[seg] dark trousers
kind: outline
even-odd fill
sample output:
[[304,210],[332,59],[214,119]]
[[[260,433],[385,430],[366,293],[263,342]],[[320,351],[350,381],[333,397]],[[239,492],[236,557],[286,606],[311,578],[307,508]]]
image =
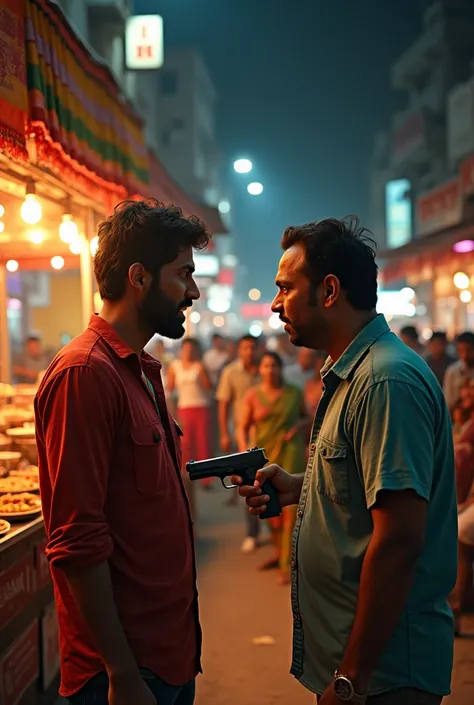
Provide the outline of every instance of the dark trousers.
[[248,510],[247,504],[245,505],[245,509],[247,525],[247,536],[255,539],[259,539],[258,538],[260,534],[260,530],[261,526],[260,525],[261,521],[258,516],[251,514]]
[[367,700],[367,705],[440,705],[443,699],[441,695],[436,695],[414,688],[407,687],[387,692],[379,695],[369,696]]
[[[157,700],[158,705],[193,705],[195,697],[195,679],[184,685],[176,687],[168,684],[148,671],[142,670],[142,677]],[[101,673],[93,678],[77,693],[69,698],[70,705],[108,705],[108,678],[105,673]]]

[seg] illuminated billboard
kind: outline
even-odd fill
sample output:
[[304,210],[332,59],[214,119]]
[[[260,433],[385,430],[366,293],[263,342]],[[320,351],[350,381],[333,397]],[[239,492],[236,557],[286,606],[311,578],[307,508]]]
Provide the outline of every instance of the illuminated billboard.
[[411,185],[409,179],[398,179],[387,182],[386,187],[386,206],[385,210],[386,218],[386,238],[388,248],[398,248],[408,243],[412,238],[412,214],[411,191]]

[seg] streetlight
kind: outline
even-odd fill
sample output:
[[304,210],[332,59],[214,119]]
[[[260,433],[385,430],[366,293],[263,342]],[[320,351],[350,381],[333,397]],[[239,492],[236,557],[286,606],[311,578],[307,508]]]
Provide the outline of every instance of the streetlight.
[[218,205],[218,209],[221,214],[227,214],[230,212],[231,208],[230,202],[226,199],[222,199],[219,203]]
[[233,164],[234,170],[238,173],[242,174],[246,174],[251,171],[253,166],[251,161],[246,158],[241,158],[237,160]]
[[260,195],[263,191],[263,186],[261,183],[257,182],[252,182],[247,186],[247,190],[249,194],[253,196],[256,196]]
[[249,298],[253,301],[257,301],[261,298],[261,294],[260,290],[256,288],[252,288],[248,293]]

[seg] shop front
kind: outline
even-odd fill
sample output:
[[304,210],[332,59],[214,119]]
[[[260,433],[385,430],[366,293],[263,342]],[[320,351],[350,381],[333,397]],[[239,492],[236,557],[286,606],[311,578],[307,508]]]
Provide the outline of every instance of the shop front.
[[413,289],[415,301],[423,321],[415,315],[412,322],[417,325],[445,331],[451,338],[463,330],[474,329],[474,201],[474,157],[470,157],[460,165],[459,176],[420,196],[416,204],[416,238],[402,247],[382,253],[381,257],[383,262],[381,277],[383,287],[389,289],[396,282],[404,281],[404,285]]
[[16,384],[17,357],[23,354],[25,339],[34,334],[40,338],[45,360],[85,327],[93,310],[94,286],[92,265],[97,224],[123,198],[138,198],[149,191],[148,154],[143,138],[141,120],[125,100],[109,69],[94,58],[70,28],[58,5],[42,0],[3,0],[0,9],[0,548],[0,702],[4,705],[47,705],[56,699],[58,680],[58,636],[49,568],[44,555],[45,539],[39,494],[33,404],[40,368],[28,383]]

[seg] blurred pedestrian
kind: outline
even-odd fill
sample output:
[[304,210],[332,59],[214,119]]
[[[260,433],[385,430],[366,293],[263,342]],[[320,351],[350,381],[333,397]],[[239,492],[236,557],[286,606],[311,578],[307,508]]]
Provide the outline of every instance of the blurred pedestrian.
[[443,331],[435,331],[427,344],[428,353],[425,358],[427,363],[432,370],[441,386],[443,386],[446,371],[449,366],[457,361],[457,360],[447,353],[448,343],[446,333]]
[[305,348],[300,348],[298,352],[296,362],[286,367],[284,371],[286,381],[304,391],[306,383],[313,377],[314,373],[315,351]]
[[474,334],[470,331],[466,331],[457,336],[456,341],[456,349],[459,360],[448,367],[445,373],[444,382],[443,386],[448,407],[452,410],[459,399],[461,389],[469,380],[474,379]]
[[15,382],[18,384],[27,384],[32,385],[36,384],[41,374],[47,370],[52,358],[43,348],[40,336],[31,334],[27,339],[24,345],[24,349],[22,353],[13,356],[13,363],[12,370]]
[[457,635],[462,634],[462,618],[474,605],[473,569],[474,557],[474,497],[473,493],[474,477],[474,381],[470,381],[461,391],[459,402],[455,408],[458,424],[455,434],[456,484],[459,516],[458,521],[458,569],[456,585],[451,597],[451,604],[455,617],[455,630]]
[[280,356],[282,360],[286,369],[289,366],[294,364],[296,360],[297,354],[289,341],[287,336],[283,333],[279,333],[276,338],[276,345],[275,350]]
[[323,392],[323,384],[321,374],[322,369],[327,356],[324,351],[314,351],[314,360],[312,377],[306,382],[304,392],[306,408],[311,417],[314,417]]
[[[182,344],[179,359],[172,362],[169,368],[167,390],[170,395],[176,394],[178,417],[183,429],[182,447],[184,464],[191,460],[203,460],[211,457],[211,416],[210,409],[212,384],[203,364],[200,344],[195,338],[186,338]],[[202,486],[209,489],[212,484],[212,478],[201,481]]]
[[[296,387],[285,382],[282,361],[277,352],[265,352],[261,359],[259,367],[260,383],[247,391],[242,404],[240,423],[238,430],[239,451],[243,451],[252,446],[264,448],[266,456],[270,462],[280,464],[289,472],[302,472],[304,468],[304,446],[302,430],[307,428],[308,420],[302,392]],[[269,521],[275,553],[271,560],[261,566],[262,571],[279,567],[279,584],[289,584],[290,578],[291,540],[296,516],[296,506],[284,507],[282,516],[267,520]]]
[[420,342],[419,333],[415,325],[407,325],[402,327],[400,331],[400,338],[408,347],[421,356],[424,357],[426,351],[424,347]]
[[[259,382],[257,348],[256,338],[250,335],[245,335],[239,341],[236,360],[225,367],[222,371],[216,395],[218,403],[218,414],[221,448],[224,453],[234,452],[237,447],[236,433],[240,422],[242,402],[248,389]],[[247,535],[241,547],[243,552],[251,552],[257,548],[260,529],[258,519],[246,512]],[[228,502],[235,503],[237,496],[234,492]]]
[[218,386],[217,385],[220,374],[224,366],[230,361],[227,346],[227,342],[223,336],[217,333],[212,335],[211,346],[203,355],[203,365],[214,387]]
[[292,597],[294,628],[292,673],[319,697],[318,705],[336,705],[341,702],[417,705],[438,705],[449,692],[453,659],[454,624],[447,598],[454,585],[456,574],[457,518],[451,419],[440,387],[426,363],[391,332],[383,316],[376,313],[377,275],[374,243],[355,218],[333,219],[286,229],[282,242],[284,252],[277,275],[278,292],[271,309],[278,313],[293,344],[328,351],[329,357],[322,372],[325,389],[314,422],[306,476],[288,474],[276,464],[257,471],[257,487],[243,486],[239,489],[257,516],[269,499],[261,493],[261,484],[267,477],[278,491],[282,507],[300,502],[294,535]]

